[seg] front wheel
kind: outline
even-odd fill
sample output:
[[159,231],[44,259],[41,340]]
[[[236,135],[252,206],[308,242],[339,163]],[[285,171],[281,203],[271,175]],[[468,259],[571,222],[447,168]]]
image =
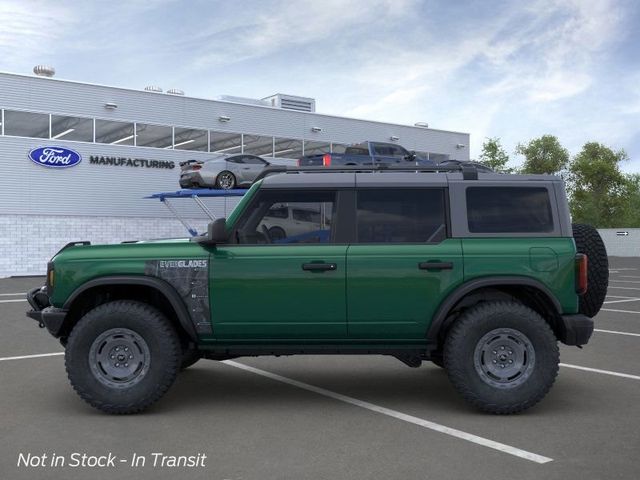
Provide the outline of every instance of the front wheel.
[[509,414],[523,411],[537,403],[548,393],[556,378],[559,366],[559,352],[555,335],[545,320],[535,311],[517,302],[486,302],[478,305],[466,311],[451,329],[445,341],[444,361],[448,376],[454,387],[469,403],[483,411],[496,414]]
[[179,338],[174,328],[163,314],[149,305],[134,301],[122,300],[103,304],[86,313],[74,327],[69,337],[65,354],[65,364],[70,382],[81,398],[94,407],[105,412],[118,414],[137,413],[147,408],[164,395],[175,379],[180,367],[182,354]]

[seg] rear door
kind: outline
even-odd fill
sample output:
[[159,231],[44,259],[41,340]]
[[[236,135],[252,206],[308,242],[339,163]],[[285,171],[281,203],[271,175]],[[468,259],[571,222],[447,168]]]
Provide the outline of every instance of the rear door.
[[[450,238],[447,216],[446,184],[397,188],[380,186],[376,189],[371,181],[370,189],[365,186],[357,189],[355,202],[356,216],[356,241],[349,247],[347,255],[347,296],[349,337],[356,339],[424,339],[432,317],[444,297],[463,281],[463,270],[461,240]],[[366,185],[362,178],[358,176],[358,185]],[[439,174],[429,174],[439,178]]]

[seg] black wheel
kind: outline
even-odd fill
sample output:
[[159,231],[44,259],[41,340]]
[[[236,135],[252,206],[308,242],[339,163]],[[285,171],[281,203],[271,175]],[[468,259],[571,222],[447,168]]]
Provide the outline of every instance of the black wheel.
[[233,189],[236,185],[236,179],[233,173],[228,171],[224,171],[219,173],[216,179],[215,184],[217,188],[226,190]]
[[85,314],[74,327],[69,337],[65,354],[65,365],[70,382],[80,397],[94,407],[108,413],[123,414],[140,412],[156,402],[171,387],[180,367],[182,353],[179,339],[172,325],[161,312],[150,306],[140,302],[123,300],[110,302],[99,306]]
[[269,234],[270,239],[271,238],[272,242],[277,242],[277,241],[286,239],[286,232],[280,227],[274,226],[276,227],[272,227],[268,230]]
[[579,312],[589,317],[594,317],[600,310],[604,302],[608,287],[609,273],[609,269],[608,258],[605,246],[597,230],[593,226],[582,224],[573,224],[573,234],[578,252],[587,255],[588,288],[586,293],[580,297],[579,304]]
[[559,366],[559,352],[556,338],[546,321],[536,312],[517,302],[485,302],[467,310],[452,327],[445,341],[444,362],[449,378],[456,390],[472,405],[481,410],[496,414],[509,414],[519,412],[531,407],[545,396],[555,381]]
[[199,350],[193,345],[188,345],[182,352],[182,356],[180,370],[184,370],[191,366],[200,360],[202,356]]

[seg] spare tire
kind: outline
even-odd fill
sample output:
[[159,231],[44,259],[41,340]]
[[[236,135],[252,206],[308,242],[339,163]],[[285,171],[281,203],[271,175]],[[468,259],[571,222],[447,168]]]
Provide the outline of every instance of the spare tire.
[[579,298],[579,312],[589,317],[594,317],[600,310],[604,302],[608,287],[609,273],[608,257],[604,243],[598,232],[594,227],[584,224],[572,224],[574,238],[578,253],[586,254],[588,258],[588,288],[586,293]]

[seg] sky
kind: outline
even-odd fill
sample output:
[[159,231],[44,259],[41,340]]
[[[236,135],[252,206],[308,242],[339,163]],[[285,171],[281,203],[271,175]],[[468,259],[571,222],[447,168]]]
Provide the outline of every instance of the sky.
[[523,161],[513,153],[517,144],[545,134],[553,134],[575,155],[587,141],[598,141],[616,150],[624,149],[631,159],[622,166],[624,171],[640,173],[640,2],[633,0],[424,1],[412,0],[308,0],[219,1],[180,0],[77,1],[0,0],[0,71],[29,74],[35,64],[54,65],[57,78],[137,89],[150,85],[183,89],[188,96],[211,98],[227,95],[262,98],[278,92],[315,98],[317,112],[401,124],[426,122],[433,128],[471,133],[470,157],[477,158],[486,137],[499,137],[516,166]]

